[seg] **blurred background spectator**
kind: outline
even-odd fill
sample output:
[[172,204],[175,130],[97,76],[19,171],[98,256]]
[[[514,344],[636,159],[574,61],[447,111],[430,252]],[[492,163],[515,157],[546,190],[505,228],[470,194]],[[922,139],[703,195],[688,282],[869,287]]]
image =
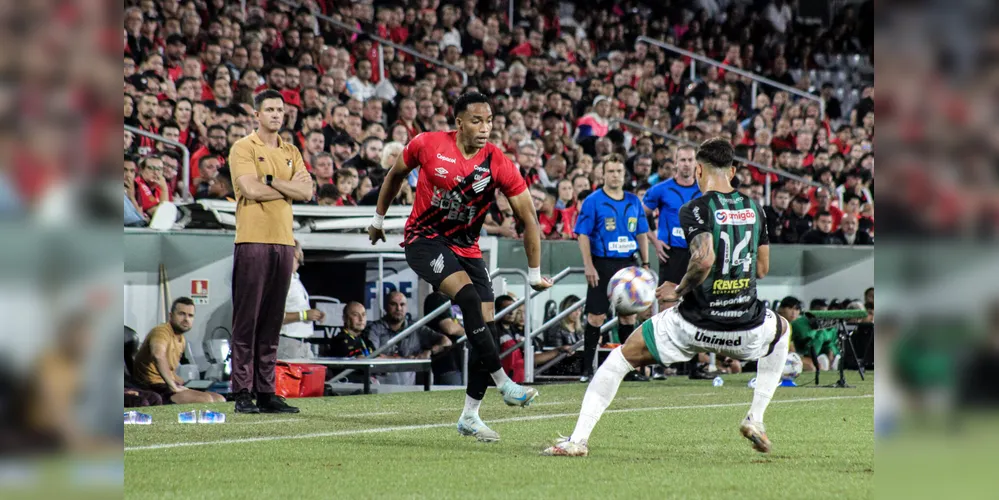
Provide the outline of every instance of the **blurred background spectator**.
[[[420,132],[451,129],[451,104],[464,90],[484,91],[492,99],[494,126],[490,139],[516,161],[529,185],[538,185],[546,238],[572,238],[579,194],[602,185],[602,164],[610,153],[626,157],[626,191],[638,192],[671,177],[677,142],[616,122],[623,118],[696,142],[715,136],[727,137],[745,158],[826,185],[823,190],[751,167],[739,170],[740,192],[776,209],[770,214],[773,242],[799,242],[820,210],[833,215],[828,234],[836,234],[844,213],[858,213],[858,232],[872,234],[874,98],[870,40],[859,30],[855,5],[839,5],[828,13],[803,12],[797,2],[661,2],[654,5],[597,3],[593,5],[524,0],[510,20],[505,5],[483,3],[379,4],[342,4],[321,0],[297,7],[285,2],[248,1],[245,13],[238,3],[127,0],[125,36],[124,123],[180,141],[192,150],[189,192],[204,198],[218,168],[224,167],[231,144],[255,126],[250,104],[254,93],[270,87],[282,93],[288,109],[282,135],[300,147],[319,188],[332,184],[309,204],[368,205],[375,200],[386,170],[396,162],[399,149]],[[147,217],[161,201],[186,201],[190,195],[177,183],[184,165],[175,166],[168,147],[131,132],[126,137],[125,151],[137,156],[136,204]],[[641,34],[814,94],[824,105],[760,84],[754,97],[750,78],[701,63],[692,76],[690,59],[635,40]],[[383,45],[380,59],[377,35],[463,69],[465,75]],[[501,209],[488,215],[483,231],[502,237],[519,236]],[[367,34],[348,33],[322,19],[322,15],[362,28]],[[805,197],[804,215],[784,202]],[[404,192],[394,202],[411,204],[413,194]],[[144,158],[159,153],[159,161]]]

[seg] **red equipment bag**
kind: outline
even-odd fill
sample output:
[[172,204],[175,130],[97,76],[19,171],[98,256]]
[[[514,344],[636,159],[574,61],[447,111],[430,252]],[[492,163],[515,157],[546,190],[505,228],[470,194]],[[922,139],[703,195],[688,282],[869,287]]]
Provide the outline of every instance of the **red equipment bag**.
[[326,373],[326,367],[321,365],[307,364],[293,365],[300,369],[302,376],[299,397],[324,397]]
[[301,366],[282,362],[278,362],[276,366],[275,389],[275,393],[279,396],[287,398],[290,397],[298,397],[301,392],[302,382],[303,376]]

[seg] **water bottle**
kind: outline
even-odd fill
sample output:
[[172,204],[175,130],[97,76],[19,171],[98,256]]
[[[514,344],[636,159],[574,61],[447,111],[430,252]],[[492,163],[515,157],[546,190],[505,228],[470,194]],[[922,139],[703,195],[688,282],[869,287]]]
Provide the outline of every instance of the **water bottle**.
[[178,413],[178,422],[184,424],[190,424],[197,423],[197,412],[193,410],[189,411]]
[[208,410],[203,410],[198,412],[198,423],[204,424],[225,423],[225,414],[220,412],[216,412]]
[[719,387],[723,386],[724,382],[722,378],[723,377],[717,376],[713,379],[712,383],[714,387]]
[[124,424],[128,424],[149,425],[152,423],[152,419],[151,415],[140,413],[136,411],[129,411],[123,413],[124,420]]
[[748,383],[748,387],[752,389],[755,389],[757,381],[756,377],[752,378],[751,378]]

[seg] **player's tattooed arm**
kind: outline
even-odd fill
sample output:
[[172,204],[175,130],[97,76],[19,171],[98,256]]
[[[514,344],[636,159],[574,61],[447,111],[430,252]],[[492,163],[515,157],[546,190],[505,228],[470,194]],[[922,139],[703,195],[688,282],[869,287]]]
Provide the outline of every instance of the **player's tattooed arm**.
[[698,234],[689,242],[690,258],[687,270],[676,290],[678,296],[682,297],[704,281],[708,276],[714,263],[715,258],[712,233],[703,232]]

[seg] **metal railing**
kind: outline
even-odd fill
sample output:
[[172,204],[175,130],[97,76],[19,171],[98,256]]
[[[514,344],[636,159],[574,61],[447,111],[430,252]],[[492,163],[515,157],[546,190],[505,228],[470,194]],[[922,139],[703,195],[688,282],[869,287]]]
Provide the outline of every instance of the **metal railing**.
[[[438,59],[427,56],[412,48],[397,44],[389,40],[380,37],[374,34],[334,19],[319,12],[313,11],[315,17],[335,26],[340,29],[354,33],[367,35],[370,39],[379,43],[379,65],[382,79],[385,79],[385,68],[383,52],[380,46],[388,46],[417,58],[445,68],[460,74],[462,78],[462,87],[467,86],[468,78],[468,74],[462,69]],[[281,3],[300,8],[303,4],[289,0],[277,0]]]
[[181,189],[185,199],[192,199],[194,194],[189,191],[190,181],[190,162],[191,154],[189,148],[182,143],[166,138],[161,135],[145,131],[129,125],[125,124],[124,129],[138,135],[144,136],[155,140],[179,148],[183,153],[183,164],[180,171],[183,185]]
[[[368,355],[360,359],[371,359],[377,357],[396,345],[423,326],[451,307],[451,302],[448,301],[431,312],[426,314],[419,320],[415,322],[401,331]],[[334,382],[352,373],[354,369],[347,369],[342,371],[327,382]]]
[[536,329],[527,334],[524,338],[508,349],[500,354],[500,358],[504,358],[533,339],[536,335],[545,331],[551,327],[556,325],[563,319],[576,310],[584,306],[586,302],[585,298],[578,301],[546,322]]
[[[377,357],[399,343],[407,337],[451,307],[452,302],[449,300],[429,313],[425,312],[423,318],[415,322],[401,331],[368,355],[361,359],[369,359]],[[504,274],[513,274],[523,277],[526,291],[531,290],[526,271],[520,269],[506,268],[502,268],[495,271],[490,275],[493,277]],[[335,376],[329,382],[333,382],[350,374],[354,371],[348,368]],[[496,315],[497,318],[509,313],[516,309],[514,306],[503,309],[502,315]],[[529,322],[530,314],[529,310],[525,309],[525,323]],[[454,344],[455,347],[467,340],[467,335]]]
[[[540,367],[536,369],[534,375],[538,375],[546,371],[560,362],[570,355],[564,352],[557,355],[557,356]],[[619,321],[619,317],[615,317],[600,327],[600,334],[602,335],[612,328],[617,325]],[[585,344],[585,338],[572,345],[574,351]],[[595,372],[598,356],[594,356],[594,370]]]
[[[645,131],[658,136],[683,144],[697,148],[699,144],[681,137],[625,119],[619,119],[615,118],[610,120],[608,124],[612,125],[620,123],[629,127]],[[739,156],[734,156],[735,160],[746,165],[752,166],[762,171],[775,174],[776,175],[801,182],[807,185],[819,188],[824,188],[825,186],[783,170],[765,166],[761,164]],[[764,201],[766,205],[770,205],[771,193],[771,180],[768,174],[765,180],[765,185]]]
[[764,84],[800,97],[817,102],[820,109],[821,116],[825,117],[825,103],[820,97],[780,83],[757,74],[738,68],[680,48],[670,44],[645,36],[639,36],[636,41],[647,43],[668,51],[691,58],[690,69],[690,78],[692,82],[697,80],[696,62],[699,61],[750,79],[752,80],[751,89],[752,102],[755,104],[758,91],[758,84]]

